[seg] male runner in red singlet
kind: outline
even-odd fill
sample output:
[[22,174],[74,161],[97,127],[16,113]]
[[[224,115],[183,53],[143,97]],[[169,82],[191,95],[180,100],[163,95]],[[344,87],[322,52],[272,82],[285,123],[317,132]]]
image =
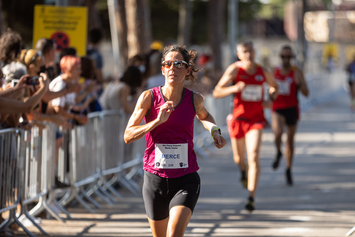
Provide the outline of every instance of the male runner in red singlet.
[[303,95],[308,96],[308,89],[302,71],[298,68],[291,65],[291,59],[295,56],[290,46],[284,46],[281,51],[280,55],[282,62],[282,66],[277,68],[274,72],[274,76],[279,88],[279,95],[273,103],[272,110],[272,128],[275,135],[275,143],[277,150],[276,156],[272,163],[273,169],[277,170],[282,154],[281,149],[283,129],[286,124],[287,128],[287,137],[285,150],[286,162],[286,183],[291,186],[293,183],[291,171],[294,149],[294,137],[296,130],[299,117],[299,110],[297,94],[299,89]]
[[[231,64],[227,69],[218,83],[213,92],[214,97],[219,98],[227,96],[232,94],[235,95],[233,114],[227,122],[230,135],[233,152],[234,161],[240,167],[241,173],[241,181],[243,186],[249,190],[249,197],[245,206],[247,210],[251,211],[255,210],[254,199],[260,173],[259,155],[263,128],[265,124],[265,120],[263,111],[263,107],[266,103],[263,100],[263,86],[264,82],[269,84],[271,93],[270,97],[275,99],[277,95],[277,85],[270,73],[254,62],[255,52],[252,41],[245,41],[237,44],[237,55],[241,61]],[[247,175],[245,161],[245,147],[247,152],[248,164],[248,173]]]

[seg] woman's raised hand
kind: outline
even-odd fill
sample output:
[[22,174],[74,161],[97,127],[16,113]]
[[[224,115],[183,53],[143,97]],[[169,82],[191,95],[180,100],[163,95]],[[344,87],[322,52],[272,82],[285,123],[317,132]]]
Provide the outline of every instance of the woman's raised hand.
[[159,123],[163,123],[167,121],[171,113],[174,109],[174,103],[171,101],[166,101],[160,108],[160,110],[157,119],[161,122]]

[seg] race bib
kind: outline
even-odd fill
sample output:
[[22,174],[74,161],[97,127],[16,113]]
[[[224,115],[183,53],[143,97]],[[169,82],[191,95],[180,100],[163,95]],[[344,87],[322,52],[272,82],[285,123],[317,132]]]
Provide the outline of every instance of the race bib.
[[262,99],[262,86],[260,85],[246,85],[242,91],[241,94],[241,99],[244,101],[261,101]]
[[165,169],[169,169],[188,168],[188,146],[187,142],[182,144],[155,144],[155,168]]
[[277,82],[279,89],[279,95],[290,95],[290,83],[286,81],[281,81],[277,80]]

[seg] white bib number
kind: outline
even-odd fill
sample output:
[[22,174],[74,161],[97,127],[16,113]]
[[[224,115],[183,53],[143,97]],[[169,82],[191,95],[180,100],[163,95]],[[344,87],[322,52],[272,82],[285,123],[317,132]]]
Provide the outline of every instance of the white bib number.
[[155,168],[168,169],[188,168],[188,145],[189,144],[186,143],[182,144],[155,144]]
[[290,95],[290,83],[286,81],[283,81],[277,80],[277,82],[279,89],[279,95]]
[[261,101],[262,99],[262,86],[260,85],[246,85],[242,91],[241,94],[241,99],[244,101]]

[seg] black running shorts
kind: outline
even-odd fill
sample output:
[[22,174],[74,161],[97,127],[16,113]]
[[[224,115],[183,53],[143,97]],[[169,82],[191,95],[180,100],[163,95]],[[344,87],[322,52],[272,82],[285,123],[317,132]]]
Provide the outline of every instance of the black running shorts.
[[286,121],[286,124],[290,126],[292,125],[296,125],[299,118],[299,110],[297,106],[293,107],[284,109],[279,109],[275,111],[277,113],[284,117]]
[[197,172],[192,173],[176,178],[163,178],[159,176],[146,171],[144,171],[143,195],[144,203],[147,215],[151,220],[162,220],[169,217],[169,212],[172,207],[180,205],[190,208],[192,212],[193,212],[199,196],[200,190],[200,178]]

